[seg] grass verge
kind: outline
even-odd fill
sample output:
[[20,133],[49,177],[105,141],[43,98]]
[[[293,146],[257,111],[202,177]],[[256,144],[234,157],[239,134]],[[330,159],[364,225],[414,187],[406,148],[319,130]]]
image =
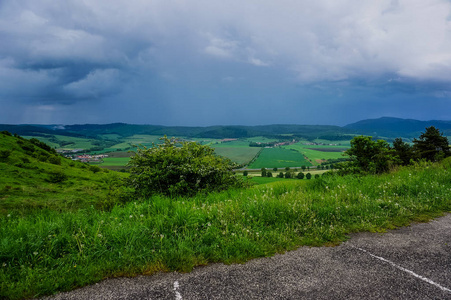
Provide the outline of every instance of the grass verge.
[[0,298],[16,299],[41,296],[72,289],[99,281],[107,277],[151,274],[160,271],[190,271],[193,267],[213,262],[236,263],[293,249],[302,245],[334,245],[346,240],[348,233],[360,231],[380,231],[405,225],[412,221],[425,221],[451,210],[451,159],[441,164],[421,165],[401,169],[390,174],[363,177],[349,176],[344,177],[326,176],[308,181],[291,180],[256,186],[246,190],[233,190],[190,198],[174,199],[159,197],[115,207],[110,211],[103,211],[90,207],[76,211],[60,212],[49,210],[37,210],[23,216],[15,211],[0,217]]

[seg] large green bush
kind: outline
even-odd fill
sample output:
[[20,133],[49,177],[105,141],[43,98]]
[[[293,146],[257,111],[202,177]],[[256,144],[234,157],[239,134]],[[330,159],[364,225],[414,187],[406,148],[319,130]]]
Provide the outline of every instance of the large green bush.
[[134,156],[132,156],[128,166],[131,166],[128,184],[135,189],[138,196],[143,197],[147,197],[154,194],[160,194],[172,196],[191,196],[199,192],[206,192],[222,190],[232,187],[237,187],[241,186],[245,183],[233,173],[233,165],[230,160],[217,156],[212,148],[192,142],[182,142],[165,137],[161,139],[163,143],[159,145],[155,145],[151,148],[138,148]]

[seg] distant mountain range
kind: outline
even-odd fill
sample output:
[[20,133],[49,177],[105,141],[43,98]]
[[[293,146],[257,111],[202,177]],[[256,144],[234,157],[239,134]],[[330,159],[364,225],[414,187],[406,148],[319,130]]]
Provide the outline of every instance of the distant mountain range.
[[97,138],[99,135],[114,134],[125,137],[137,134],[160,135],[203,138],[243,138],[257,136],[264,136],[278,138],[289,135],[296,137],[310,139],[319,138],[333,140],[351,139],[353,135],[359,134],[382,138],[391,139],[401,137],[410,139],[418,136],[424,131],[426,127],[433,126],[440,129],[446,136],[451,136],[451,121],[440,121],[436,120],[426,121],[386,117],[376,119],[367,119],[341,127],[328,125],[272,125],[250,126],[219,126],[197,127],[146,125],[137,125],[121,123],[105,124],[67,125],[16,125],[0,124],[0,131],[6,130],[20,135],[29,136],[64,135],[68,136]]
[[438,120],[422,121],[411,119],[406,119],[387,117],[383,117],[381,118],[364,120],[344,126],[344,128],[351,130],[359,134],[383,137],[390,137],[388,138],[401,137],[411,138],[418,137],[423,131],[424,133],[426,127],[433,126],[437,128],[447,136],[451,136],[451,121],[442,121]]

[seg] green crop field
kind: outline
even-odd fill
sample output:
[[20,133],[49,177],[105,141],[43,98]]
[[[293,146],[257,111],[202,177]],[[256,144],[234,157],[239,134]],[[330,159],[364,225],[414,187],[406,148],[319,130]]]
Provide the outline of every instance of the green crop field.
[[215,148],[215,153],[221,156],[228,158],[234,162],[238,163],[239,164],[245,164],[252,160],[255,156],[260,150],[260,148],[252,147],[217,147],[219,148]]
[[152,143],[158,144],[160,141],[159,139],[163,136],[149,135],[134,135],[124,139],[124,142],[133,144],[134,145],[142,145],[148,147],[152,147]]
[[267,168],[272,168],[276,167],[280,168],[287,167],[300,167],[304,165],[307,166],[311,166],[311,163],[306,160],[305,159],[302,154],[295,150],[291,150],[283,148],[264,148],[257,159],[248,167],[252,169]]
[[[334,159],[343,158],[343,153],[347,148],[340,146],[315,145],[306,145],[302,143],[298,143],[288,146],[284,146],[285,149],[290,149],[295,150],[304,155],[315,165],[320,164],[321,161],[330,159]],[[323,149],[320,151],[318,150]]]
[[248,148],[249,146],[249,141],[245,140],[238,140],[234,141],[221,142],[217,143],[210,145],[215,148],[224,147],[243,147]]

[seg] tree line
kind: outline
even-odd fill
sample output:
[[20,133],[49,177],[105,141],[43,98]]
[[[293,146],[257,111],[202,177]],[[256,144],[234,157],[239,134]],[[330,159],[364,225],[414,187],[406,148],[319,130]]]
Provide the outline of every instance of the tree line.
[[426,127],[425,132],[420,135],[418,139],[413,139],[413,145],[403,141],[402,138],[396,138],[393,142],[392,146],[384,140],[375,140],[370,136],[358,136],[353,138],[350,143],[352,147],[344,152],[349,156],[349,160],[336,165],[341,174],[358,173],[376,174],[386,172],[396,166],[403,166],[411,164],[416,161],[422,160],[435,162],[443,159],[451,155],[448,139],[434,126]]

